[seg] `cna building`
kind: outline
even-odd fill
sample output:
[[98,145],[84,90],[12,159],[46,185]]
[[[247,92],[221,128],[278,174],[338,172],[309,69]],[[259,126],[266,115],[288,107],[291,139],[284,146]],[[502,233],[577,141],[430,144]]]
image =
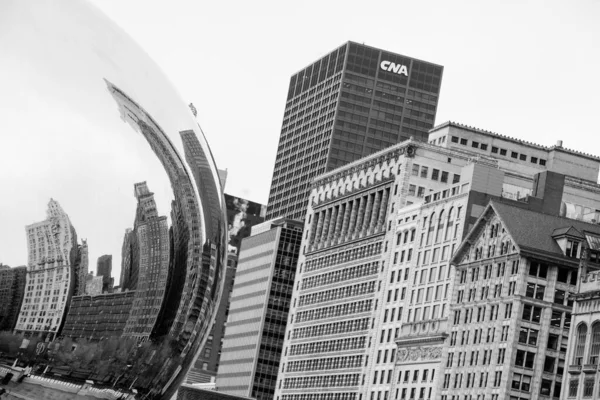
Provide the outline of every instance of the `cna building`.
[[301,220],[305,217],[311,181],[317,176],[413,137],[416,140],[427,141],[429,131],[434,125],[443,71],[442,66],[353,42],[348,42],[295,74],[291,77],[270,190],[266,219],[284,217]]
[[[462,277],[451,260],[491,200],[529,204],[535,215],[553,214],[565,223],[552,225],[556,232],[541,232],[551,240],[562,240],[561,229],[576,221],[600,222],[596,205],[600,199],[600,186],[596,183],[600,166],[600,158],[563,148],[562,144],[542,146],[449,121],[431,130],[427,142],[411,139],[316,177],[312,184],[274,399],[279,400],[353,400],[464,399],[496,399],[513,398],[533,399],[557,397],[561,389],[566,346],[555,347],[555,363],[544,372],[543,365],[530,373],[505,370],[500,378],[503,391],[478,391],[480,377],[455,377],[471,363],[471,351],[479,351],[479,370],[483,359],[496,370],[502,327],[516,342],[519,321],[529,315],[522,308],[526,302],[537,316],[539,307],[552,329],[554,343],[567,343],[569,309],[568,293],[575,290],[571,276],[572,262],[557,253],[553,261],[536,259],[565,269],[561,274],[562,285],[549,286],[541,300],[522,277],[518,286],[509,289],[522,297],[533,296],[531,301],[514,302],[512,314],[499,305],[507,296],[512,275],[506,258],[514,252],[506,240],[485,246],[476,254],[494,259],[481,266],[473,287],[464,288],[462,301],[472,303],[469,307],[467,324],[482,324],[474,334],[475,326],[465,326],[465,310],[456,324],[457,288]],[[504,362],[523,365],[530,351],[536,353],[536,365],[544,363],[541,347],[524,353],[506,351]],[[538,300],[553,303],[550,293],[555,287],[565,292],[561,304],[538,304]],[[533,222],[524,225],[525,235],[539,235]],[[499,282],[497,263],[506,262],[503,278],[508,282]],[[482,387],[493,387],[495,373],[482,380]],[[483,275],[491,282],[482,296]],[[519,382],[519,393],[509,391],[513,382]],[[519,274],[526,273],[529,264],[523,264]],[[544,286],[538,275],[531,281]],[[478,349],[471,347],[476,334]],[[451,343],[464,348],[450,350]],[[549,333],[540,328],[540,336]],[[456,353],[449,362],[449,352]]]

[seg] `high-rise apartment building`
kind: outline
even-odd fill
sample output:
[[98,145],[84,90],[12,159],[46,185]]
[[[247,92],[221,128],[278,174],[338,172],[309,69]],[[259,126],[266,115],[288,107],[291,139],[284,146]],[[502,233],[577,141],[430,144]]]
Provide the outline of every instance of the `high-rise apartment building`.
[[77,238],[75,230],[67,215],[57,201],[51,199],[48,205],[47,218],[43,221],[26,226],[28,245],[28,257],[25,294],[15,329],[15,333],[21,333],[27,336],[36,335],[46,338],[52,339],[59,333],[74,287],[74,277],[75,271],[74,264],[77,252]]
[[596,182],[600,165],[600,158],[564,149],[561,145],[545,147],[453,123],[447,123],[432,129],[430,143],[410,140],[320,176],[313,182],[294,292],[275,400],[348,400],[438,398],[437,387],[442,374],[442,354],[450,333],[449,312],[455,273],[448,261],[464,237],[492,198],[522,199],[533,194],[544,200],[538,205],[543,212],[560,212],[563,216],[599,221],[595,207],[600,198],[600,187]]
[[15,326],[22,303],[25,290],[26,274],[27,268],[24,266],[13,268],[0,264],[0,331],[11,331]]
[[312,179],[326,172],[413,137],[422,141],[428,140],[428,130],[434,126],[443,70],[442,66],[352,42],[348,42],[291,77],[270,191],[266,218],[270,219],[281,216],[300,220],[304,219]]
[[97,267],[96,276],[103,276],[103,284],[102,291],[103,293],[107,292],[112,291],[113,284],[114,282],[114,278],[112,278],[112,255],[101,255],[97,260]]
[[243,240],[232,293],[230,299],[229,312],[216,381],[217,391],[239,396],[249,397],[259,400],[273,399],[290,303],[302,237],[302,223],[281,218],[253,226],[251,236]]

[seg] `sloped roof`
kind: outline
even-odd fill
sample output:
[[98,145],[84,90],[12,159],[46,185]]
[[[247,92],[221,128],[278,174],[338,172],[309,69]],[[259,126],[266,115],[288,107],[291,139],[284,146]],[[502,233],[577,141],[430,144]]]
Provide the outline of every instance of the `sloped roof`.
[[574,229],[580,234],[576,236],[584,237],[584,232],[594,233],[600,235],[600,225],[585,222],[529,210],[502,202],[491,200],[490,204],[498,214],[502,221],[506,224],[506,228],[519,247],[544,251],[550,253],[554,253],[558,255],[562,255],[562,251],[553,237],[556,231],[570,232]]
[[518,247],[522,250],[533,250],[562,257],[565,257],[554,237],[567,234],[585,239],[585,233],[600,236],[600,225],[585,222],[529,210],[526,205],[514,201],[502,200],[490,200],[486,208],[463,241],[452,258],[453,265],[460,260],[464,251],[471,247],[467,244],[472,241],[485,222],[484,217],[491,212],[496,213],[502,221],[506,229]]

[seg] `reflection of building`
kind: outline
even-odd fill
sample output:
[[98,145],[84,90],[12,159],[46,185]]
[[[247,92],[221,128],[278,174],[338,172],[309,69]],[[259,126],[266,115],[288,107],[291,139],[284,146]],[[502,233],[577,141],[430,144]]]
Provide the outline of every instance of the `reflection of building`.
[[102,291],[103,293],[108,292],[112,292],[114,282],[114,278],[112,276],[112,255],[103,255],[98,258],[97,263],[97,269],[96,276],[103,276],[103,284]]
[[9,331],[13,329],[17,321],[19,311],[21,307],[25,289],[26,276],[27,268],[24,266],[13,268],[0,264],[0,331]]
[[[598,383],[598,370],[600,354],[600,310],[598,306],[600,298],[600,274],[598,270],[600,243],[598,239],[586,233],[584,246],[580,254],[586,254],[587,264],[595,264],[593,269],[588,267],[580,268],[580,279],[578,283],[578,293],[570,297],[569,302],[574,300],[573,315],[568,342],[568,349],[566,353],[566,359],[559,361],[560,368],[564,370],[561,399],[600,399],[600,383]],[[560,342],[562,352],[566,344],[566,339]],[[555,397],[561,394],[555,390]],[[551,353],[546,356],[548,360]]]
[[[596,244],[600,242],[600,225],[559,217],[562,193],[555,194],[556,186],[552,179],[545,182],[547,196],[542,201],[533,197],[524,202],[491,201],[451,259],[456,269],[449,324],[451,329],[444,350],[443,367],[438,385],[442,399],[449,399],[454,395],[484,395],[491,398],[505,399],[530,395],[534,398],[570,398],[577,395],[577,385],[582,366],[596,363],[591,369],[595,375],[600,345],[591,354],[583,352],[587,338],[584,333],[581,346],[566,359],[567,342],[580,327],[572,326],[572,306],[580,272],[589,260],[599,269],[600,251]],[[585,370],[581,385],[586,398],[593,398],[594,382],[589,385],[585,377],[589,375]],[[589,316],[575,316],[575,321],[589,320]],[[572,374],[565,374],[565,363]],[[574,378],[566,382],[566,376]]]
[[134,263],[134,255],[137,255],[138,251],[134,247],[136,244],[133,231],[131,228],[127,228],[124,236],[122,248],[121,261],[121,268],[120,283],[121,291],[134,290],[137,282],[137,275],[138,271],[137,267],[137,263]]
[[47,219],[41,222],[26,226],[29,254],[28,259],[25,294],[15,331],[27,335],[38,334],[52,338],[59,332],[67,306],[73,291],[74,263],[77,251],[77,240],[75,230],[71,224],[69,218],[57,201],[51,199],[48,205]]
[[[313,183],[298,269],[299,274],[290,312],[294,316],[287,328],[285,347],[289,352],[282,357],[276,396],[283,400],[301,400],[308,389],[314,389],[312,400],[324,400],[331,396],[352,400],[380,398],[397,398],[439,398],[436,392],[444,377],[440,346],[448,343],[451,323],[449,311],[452,289],[456,275],[449,262],[454,250],[485,208],[489,199],[507,197],[516,187],[545,200],[527,199],[531,204],[538,202],[543,212],[563,213],[565,201],[591,203],[600,201],[600,186],[589,179],[600,170],[600,159],[561,148],[546,148],[472,128],[450,123],[432,130],[430,144],[410,140],[318,177]],[[584,179],[556,174],[569,166],[572,175],[588,177]],[[541,152],[548,155],[540,165]]]
[[206,383],[207,384],[196,385],[184,384],[178,389],[177,400],[250,400],[248,397],[237,396],[221,392],[214,390],[214,384]]
[[103,276],[95,276],[90,273],[86,277],[86,290],[85,294],[88,295],[94,296],[102,293],[102,289],[104,278],[103,280]]
[[86,290],[85,286],[88,273],[89,265],[89,252],[87,242],[88,240],[82,239],[82,243],[78,245],[77,257],[76,258],[75,275],[76,279],[75,281],[74,296],[81,295],[85,294]]
[[227,215],[229,234],[229,251],[238,254],[242,239],[250,235],[251,227],[259,223],[265,222],[266,206],[244,199],[225,194],[226,209]]
[[121,336],[123,332],[132,307],[135,291],[128,291],[126,292],[120,292],[100,294],[93,296],[86,295],[80,296],[74,296],[71,301],[70,306],[61,335],[76,338],[80,337],[92,340],[96,340],[113,336]]
[[136,293],[134,299],[131,313],[124,329],[124,335],[146,341],[152,333],[161,309],[168,283],[170,260],[170,246],[168,220],[166,216],[158,216],[153,194],[148,188],[145,182],[135,183],[135,195],[138,201],[135,223],[133,231],[138,249],[136,256],[139,261],[137,266]]
[[231,294],[229,312],[216,381],[217,390],[238,396],[244,396],[260,399],[272,399],[282,350],[285,331],[302,235],[302,226],[300,222],[284,219],[275,219],[253,227],[251,236],[245,239],[242,243],[233,289]]
[[227,268],[221,302],[217,311],[216,319],[206,344],[200,351],[194,366],[188,373],[187,382],[192,383],[208,382],[216,376],[217,370],[219,364],[226,322],[229,311],[229,302],[236,271],[239,250],[242,239],[250,235],[252,226],[264,222],[266,207],[260,204],[225,194],[225,199],[229,232],[229,248]]
[[281,216],[302,220],[305,216],[311,180],[316,176],[413,137],[418,140],[427,141],[427,132],[434,124],[443,70],[441,66],[351,42],[350,41],[291,77],[272,181],[266,219]]

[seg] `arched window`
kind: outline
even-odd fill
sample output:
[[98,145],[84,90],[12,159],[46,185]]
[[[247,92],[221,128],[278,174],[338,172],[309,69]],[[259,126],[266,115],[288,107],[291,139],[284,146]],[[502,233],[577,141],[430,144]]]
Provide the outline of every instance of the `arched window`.
[[438,224],[436,232],[435,241],[435,243],[439,243],[441,239],[441,235],[443,230],[444,224],[444,211],[443,209],[440,213],[438,220]]
[[600,321],[596,321],[592,327],[592,333],[589,360],[589,364],[599,365],[598,364],[600,353]]
[[429,220],[429,226],[427,232],[426,245],[432,244],[431,243],[435,222],[435,213],[432,213]]
[[575,347],[574,362],[575,365],[583,365],[583,359],[586,341],[587,333],[588,329],[586,323],[581,323],[577,329],[577,334]]
[[450,236],[454,222],[454,207],[451,207],[448,213],[448,216],[446,226],[446,231],[444,236],[444,240],[448,240]]

